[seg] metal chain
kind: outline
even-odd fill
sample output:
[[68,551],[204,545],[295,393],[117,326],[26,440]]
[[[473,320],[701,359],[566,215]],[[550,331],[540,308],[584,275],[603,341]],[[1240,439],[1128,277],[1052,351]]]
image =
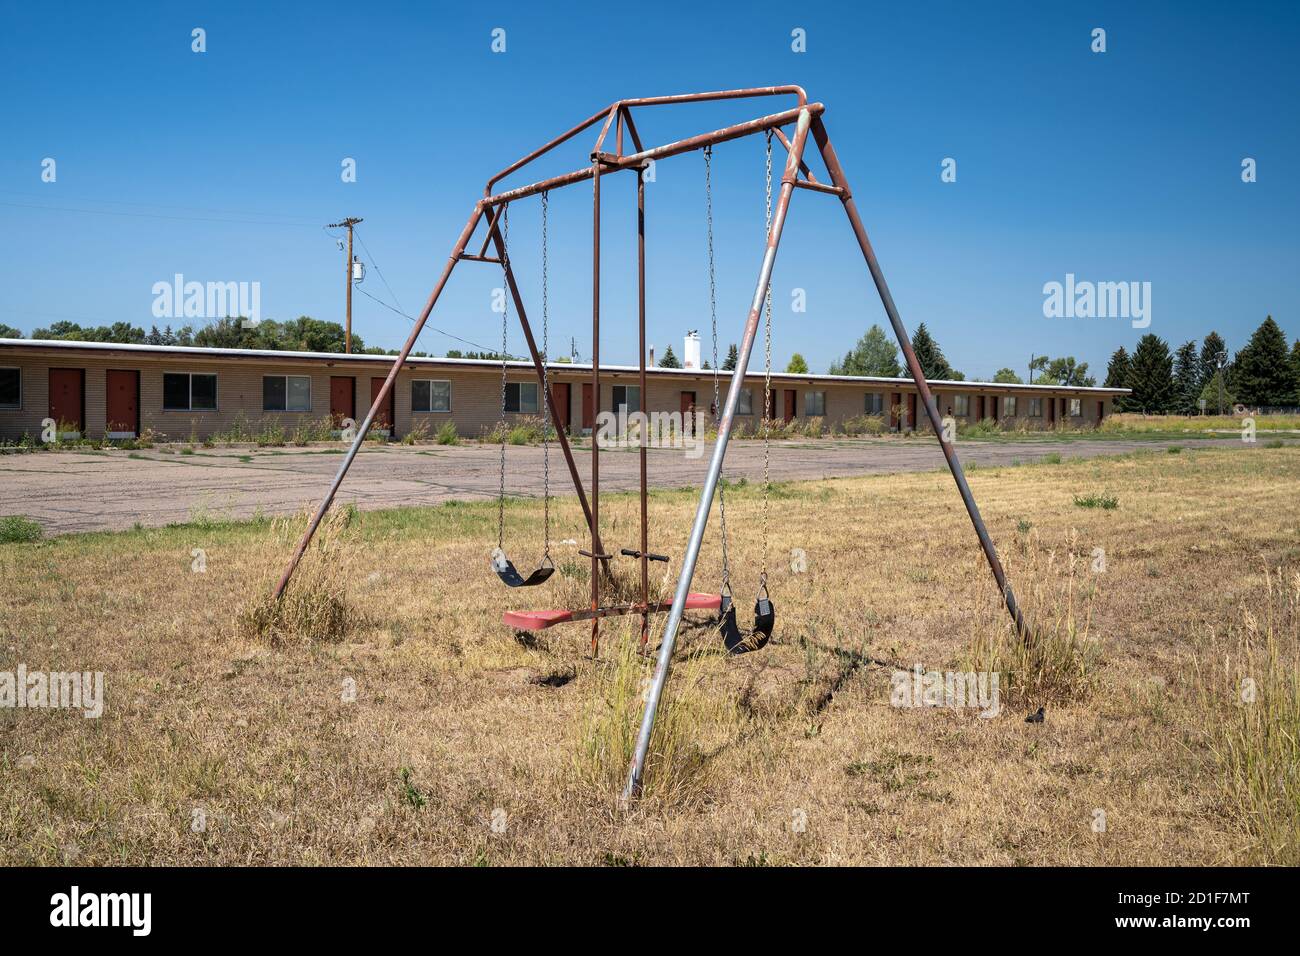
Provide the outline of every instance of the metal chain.
[[[706,206],[706,227],[708,262],[710,312],[712,333],[713,401],[715,424],[720,430],[721,409],[720,398],[720,374],[718,358],[718,336],[716,306],[716,281],[713,230],[713,210],[711,186],[711,167],[712,145],[704,147]],[[719,507],[723,589],[730,594],[730,578],[724,484],[720,478],[717,488]]]
[[543,411],[544,483],[544,561],[550,561],[550,535],[549,450],[550,444],[549,435],[550,421],[549,365],[551,360],[549,354],[548,283],[548,219],[549,193],[544,190],[541,194],[542,253],[543,385],[542,407]]
[[508,204],[502,208],[502,243],[501,262],[503,269],[503,305],[502,309],[500,421],[499,425],[501,441],[499,456],[498,534],[498,549],[503,551],[505,488],[507,363],[508,283]]
[[[765,293],[765,375],[764,398],[764,464],[762,498],[761,556],[760,573],[760,588],[765,590],[767,586],[768,566],[770,457],[770,426],[767,422],[766,412],[770,409],[771,377],[772,299],[770,278]],[[772,145],[773,131],[768,129],[766,139],[765,186],[766,191],[765,204],[766,238],[770,242],[772,227]]]

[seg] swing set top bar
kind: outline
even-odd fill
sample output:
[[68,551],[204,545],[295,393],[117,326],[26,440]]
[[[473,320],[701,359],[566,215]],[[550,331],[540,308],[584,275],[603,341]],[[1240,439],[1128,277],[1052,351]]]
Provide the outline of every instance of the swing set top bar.
[[[647,161],[666,158],[796,122],[802,111],[817,116],[825,111],[821,103],[808,104],[806,94],[801,87],[791,85],[620,100],[515,162],[489,179],[485,187],[483,205],[491,207],[591,179],[595,171],[592,165],[564,174],[496,194],[492,191],[498,183],[604,119],[605,123],[591,155],[593,162],[598,162],[610,170],[642,168]],[[630,117],[630,108],[772,96],[795,95],[799,104],[794,108],[649,149],[643,149]],[[627,155],[619,151],[612,154],[600,150],[613,119],[626,117],[638,151]]]

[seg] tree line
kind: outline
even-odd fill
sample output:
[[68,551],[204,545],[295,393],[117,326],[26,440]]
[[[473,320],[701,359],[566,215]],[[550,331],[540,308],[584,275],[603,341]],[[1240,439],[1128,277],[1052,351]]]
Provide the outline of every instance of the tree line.
[[[904,374],[895,340],[878,325],[873,324],[842,360],[832,363],[829,374],[888,377],[898,377]],[[1088,362],[1079,362],[1073,355],[1054,358],[1040,356],[1032,359],[1027,368],[1031,384],[1039,384],[1088,387],[1096,385],[1096,378],[1089,374]],[[966,381],[965,374],[951,366],[938,343],[925,324],[921,323],[911,337],[912,345],[926,380]],[[1011,368],[1003,367],[996,372],[992,380],[997,383],[1024,384],[1024,380]]]
[[1198,412],[1203,398],[1206,410],[1218,412],[1239,403],[1252,407],[1282,407],[1300,404],[1300,338],[1288,349],[1286,335],[1269,314],[1242,348],[1230,357],[1226,341],[1213,330],[1199,344],[1188,340],[1172,352],[1167,342],[1152,333],[1142,336],[1131,355],[1122,346],[1113,353],[1108,364],[1106,386],[1130,388],[1133,393],[1115,402],[1117,410],[1138,411],[1151,414],[1192,414]]
[[[346,334],[343,324],[301,316],[296,319],[282,322],[265,318],[253,324],[239,317],[225,317],[198,328],[188,325],[174,329],[169,325],[160,330],[155,324],[146,332],[144,328],[124,322],[98,326],[83,326],[76,322],[64,320],[34,330],[31,337],[35,339],[191,347],[341,353],[345,351]],[[352,353],[396,355],[398,351],[366,346],[362,338],[354,332],[352,336]],[[22,333],[15,328],[0,323],[0,338],[23,338]],[[413,353],[417,357],[432,357],[427,353]]]

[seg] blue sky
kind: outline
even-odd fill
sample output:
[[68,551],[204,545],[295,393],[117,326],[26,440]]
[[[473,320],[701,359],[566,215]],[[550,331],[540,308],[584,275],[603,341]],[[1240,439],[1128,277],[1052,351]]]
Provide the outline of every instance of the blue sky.
[[[1075,355],[1102,374],[1109,352],[1151,330],[1175,345],[1217,328],[1235,349],[1269,312],[1293,339],[1300,334],[1300,185],[1285,165],[1299,152],[1300,14],[1292,4],[857,4],[632,4],[538,12],[541,5],[93,3],[7,4],[0,51],[7,105],[0,154],[0,218],[5,226],[8,280],[0,289],[0,320],[29,332],[57,320],[151,324],[152,285],[179,272],[192,281],[260,281],[264,318],[342,318],[341,254],[321,226],[348,215],[363,216],[361,257],[379,266],[405,312],[417,313],[488,176],[615,98],[796,82],[827,107],[825,119],[906,325],[929,324],[954,367],[980,378],[1007,364],[1022,372],[1030,354]],[[799,350],[820,371],[884,315],[836,199],[797,192],[774,276],[776,362]],[[661,350],[695,327],[708,331],[702,159],[694,154],[662,162],[648,191],[649,337]],[[762,139],[720,145],[714,159],[721,341],[738,340],[763,243]],[[552,196],[552,352],[590,353],[590,186],[576,186]],[[602,355],[610,362],[635,362],[634,178],[623,174],[605,183]],[[1152,325],[1142,331],[1123,319],[1044,319],[1042,285],[1071,273],[1091,281],[1151,281]],[[489,347],[500,341],[499,317],[490,312],[493,266],[462,263],[430,324]],[[641,111],[638,124],[646,141],[661,142],[773,111],[776,100]],[[540,313],[536,200],[512,214],[512,255],[534,313]],[[368,344],[399,346],[411,323],[358,295],[354,323]],[[594,133],[538,168],[540,176],[583,166]],[[427,330],[417,348],[440,354],[461,344]],[[392,301],[373,266],[364,289]],[[1107,52],[1090,52],[1092,28],[1107,30]],[[1257,160],[1258,182],[1241,182],[1242,158]],[[192,28],[207,30],[207,53],[191,52]],[[957,160],[957,182],[940,182],[943,158]],[[791,312],[791,289],[806,290],[807,313]],[[492,28],[506,29],[506,53],[490,51]],[[356,159],[357,183],[341,182],[340,162]],[[57,160],[57,182],[41,182],[43,158]],[[792,29],[807,31],[807,53],[791,51]]]

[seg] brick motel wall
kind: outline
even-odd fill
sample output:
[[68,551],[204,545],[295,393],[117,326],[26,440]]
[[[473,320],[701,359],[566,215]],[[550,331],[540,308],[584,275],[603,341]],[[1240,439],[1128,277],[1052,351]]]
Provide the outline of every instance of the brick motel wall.
[[[387,377],[392,359],[236,357],[196,353],[84,352],[68,349],[0,346],[0,374],[19,375],[18,403],[0,406],[0,438],[17,441],[24,433],[39,438],[42,420],[52,416],[51,382],[59,408],[87,437],[102,438],[109,432],[110,382],[120,386],[124,378],[109,373],[124,371],[138,374],[138,430],[153,432],[156,439],[180,441],[226,433],[240,423],[254,430],[274,423],[289,432],[300,423],[323,421],[332,415],[332,396],[352,392],[353,419],[360,421],[369,408],[373,385]],[[417,360],[399,374],[392,400],[395,438],[421,427],[431,435],[449,420],[462,436],[478,437],[500,419],[501,386],[499,365],[444,365]],[[969,388],[938,384],[933,390],[940,413],[966,423],[994,417],[1007,426],[1050,427],[1052,421],[1092,427],[1111,412],[1113,394],[1067,390],[1026,392],[994,385],[972,384]],[[914,387],[906,383],[843,382],[773,378],[777,418],[791,412],[797,421],[820,416],[828,427],[868,413],[870,395],[878,395],[883,417],[903,427],[930,427]],[[708,415],[714,402],[712,372],[650,373],[646,398],[648,411],[679,412],[690,403]],[[165,408],[163,379],[166,374],[216,375],[216,409]],[[301,376],[307,378],[308,407],[301,411],[268,411],[263,408],[264,380],[269,376]],[[567,384],[570,431],[583,430],[584,388],[590,389],[590,370],[555,367],[550,371],[553,388],[562,396]],[[411,384],[419,379],[450,383],[450,409],[437,411],[414,411]],[[759,425],[763,400],[762,374],[747,378],[749,414],[738,414],[737,423],[752,432]],[[599,409],[613,410],[615,388],[637,385],[636,371],[603,371]],[[536,385],[536,375],[527,367],[510,367],[508,381]],[[537,391],[524,389],[525,400],[537,398]],[[719,389],[725,402],[726,378]],[[508,422],[526,413],[510,413]],[[79,409],[74,393],[80,387]]]

